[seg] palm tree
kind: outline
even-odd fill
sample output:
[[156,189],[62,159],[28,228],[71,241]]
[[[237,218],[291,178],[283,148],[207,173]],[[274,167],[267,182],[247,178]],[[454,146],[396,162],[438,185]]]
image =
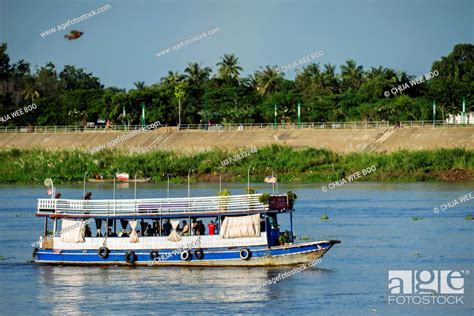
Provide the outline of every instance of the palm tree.
[[22,92],[22,93],[26,100],[31,98],[31,102],[32,104],[34,103],[34,99],[38,98],[40,95],[38,91],[36,89],[33,79],[32,80],[28,80]]
[[253,91],[256,91],[257,89],[257,85],[258,85],[257,81],[255,77],[256,76],[251,74],[244,78],[242,78],[242,82],[243,86]]
[[174,72],[172,71],[168,71],[168,75],[166,77],[162,77],[161,80],[161,82],[171,85],[175,85],[179,82],[183,80],[185,77],[184,75],[179,73],[178,71]]
[[257,93],[263,96],[269,95],[271,94],[280,88],[283,81],[283,77],[281,73],[277,71],[277,66],[271,67],[267,65],[262,71],[257,71],[255,74],[256,85]]
[[322,74],[324,87],[333,93],[337,93],[339,89],[339,84],[337,76],[335,72],[336,70],[336,65],[332,65],[328,63],[324,65],[324,71]]
[[186,76],[189,83],[196,86],[200,85],[203,82],[209,79],[211,72],[211,68],[207,67],[201,69],[201,65],[197,63],[188,63],[188,65],[185,70]]
[[221,56],[221,61],[215,65],[219,67],[218,72],[219,79],[220,78],[229,81],[238,81],[240,73],[243,69],[243,68],[238,65],[238,58],[233,54],[225,54],[222,58]]
[[374,79],[376,78],[384,75],[384,68],[381,66],[377,67],[379,68],[371,67],[371,70],[367,72],[367,79]]
[[185,82],[181,81],[177,83],[175,87],[175,96],[178,100],[178,130],[180,129],[181,123],[181,98],[184,97],[185,93]]
[[396,83],[398,79],[397,76],[397,74],[395,70],[389,68],[385,68],[384,71],[384,78],[390,81],[393,81],[393,83]]
[[145,88],[145,82],[143,81],[136,81],[138,82],[134,82],[134,84],[136,88],[136,90],[141,90]]
[[313,63],[305,67],[303,67],[303,72],[298,72],[296,76],[295,81],[299,81],[299,84],[304,86],[316,82],[321,82],[320,78],[321,74],[319,67],[319,64],[315,63]]
[[303,72],[297,74],[295,79],[295,83],[298,88],[302,93],[304,99],[308,99],[317,92],[321,92],[323,85],[322,76],[320,71],[319,64],[313,63],[303,68]]
[[341,66],[342,83],[345,89],[358,89],[363,82],[364,78],[364,71],[362,65],[358,66],[354,60],[350,59],[350,60],[346,61],[346,64]]

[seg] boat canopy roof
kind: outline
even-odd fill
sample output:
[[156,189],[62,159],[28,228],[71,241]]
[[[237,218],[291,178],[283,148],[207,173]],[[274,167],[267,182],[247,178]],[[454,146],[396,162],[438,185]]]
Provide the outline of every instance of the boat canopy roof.
[[[136,199],[88,200],[54,199],[38,199],[37,216],[45,216],[53,218],[139,218],[162,217],[174,217],[232,215],[252,214],[261,213],[270,213],[292,211],[291,207],[284,203],[284,207],[272,208],[259,201],[261,194],[246,194],[243,195],[178,198]],[[272,196],[269,198],[277,198],[280,200],[287,195],[280,196]]]

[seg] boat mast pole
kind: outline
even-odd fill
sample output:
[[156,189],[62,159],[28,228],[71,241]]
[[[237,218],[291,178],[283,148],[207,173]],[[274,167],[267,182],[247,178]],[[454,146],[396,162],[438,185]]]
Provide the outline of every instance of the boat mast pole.
[[88,171],[86,171],[84,175],[83,182],[83,200],[85,196],[86,184],[86,177],[88,173]]
[[188,199],[190,196],[190,174],[192,169],[189,169],[188,172]]
[[291,235],[292,233],[291,238],[291,242],[293,243],[294,236],[293,225],[293,215],[291,211],[290,212],[290,225]]
[[116,213],[116,204],[115,200],[116,194],[115,190],[116,184],[116,179],[114,175],[113,186],[113,194],[114,206],[113,210],[114,212],[114,216]]
[[167,198],[169,199],[170,182],[170,176],[171,175],[167,174],[167,179],[168,177],[167,184]]
[[221,175],[219,172],[219,192],[223,191],[222,190],[222,186]]
[[250,181],[249,183],[250,170],[252,166],[251,163],[248,169],[247,176],[248,174],[247,189],[247,193],[250,194]]
[[45,217],[44,228],[43,236],[45,239],[47,235],[48,223],[48,217]]
[[134,198],[136,201],[137,187],[137,173],[135,173],[135,179],[134,194]]

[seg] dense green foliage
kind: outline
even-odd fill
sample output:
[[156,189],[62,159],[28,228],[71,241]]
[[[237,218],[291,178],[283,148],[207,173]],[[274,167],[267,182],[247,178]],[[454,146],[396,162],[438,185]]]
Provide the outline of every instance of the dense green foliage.
[[256,153],[218,169],[221,165],[221,161],[235,154],[235,152],[216,150],[189,155],[172,152],[131,153],[105,150],[93,155],[78,150],[70,151],[22,150],[16,149],[0,151],[0,183],[42,183],[45,178],[51,177],[57,183],[82,181],[86,170],[91,177],[96,172],[101,174],[106,178],[112,178],[116,172],[127,172],[132,176],[137,172],[139,177],[151,177],[153,181],[165,181],[170,173],[175,182],[185,181],[189,170],[192,169],[193,181],[217,181],[219,171],[225,181],[246,181],[247,169],[251,166],[251,181],[261,182],[266,175],[276,174],[280,182],[303,182],[336,181],[375,164],[377,170],[359,180],[430,180],[445,179],[446,174],[455,173],[467,175],[461,179],[471,178],[474,173],[474,151],[461,149],[443,149],[428,151],[399,151],[389,154],[368,152],[343,155],[323,149],[309,148],[298,150],[287,147],[274,145],[258,149]]
[[274,104],[278,105],[278,122],[296,122],[296,106],[299,101],[302,105],[302,120],[306,122],[333,121],[386,120],[392,122],[408,120],[431,120],[431,106],[434,98],[438,107],[437,119],[444,119],[449,113],[458,114],[461,110],[462,97],[466,98],[467,111],[474,110],[474,44],[457,44],[449,55],[433,63],[431,71],[438,70],[438,76],[385,98],[384,92],[409,82],[415,77],[399,71],[382,67],[365,70],[353,60],[348,60],[337,74],[335,65],[304,64],[298,66],[295,80],[289,80],[275,67],[267,66],[242,79],[238,58],[231,54],[225,54],[217,64],[216,75],[212,74],[211,68],[190,62],[183,74],[171,72],[159,82],[147,86],[143,81],[137,81],[134,89],[128,90],[112,87],[104,88],[99,79],[81,69],[68,65],[59,73],[52,62],[32,72],[28,63],[22,60],[11,65],[6,43],[0,46],[0,117],[34,102],[38,109],[5,122],[8,125],[61,125],[82,124],[108,118],[114,124],[139,124],[141,102],[146,104],[148,124],[159,120],[162,124],[174,125],[178,124],[178,102],[182,103],[181,120],[183,124],[216,123],[273,123]]

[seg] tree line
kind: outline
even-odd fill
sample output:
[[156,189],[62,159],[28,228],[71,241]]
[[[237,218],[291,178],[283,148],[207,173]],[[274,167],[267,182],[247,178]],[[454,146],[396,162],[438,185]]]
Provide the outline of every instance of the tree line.
[[2,125],[80,125],[100,119],[110,120],[112,124],[140,124],[141,103],[146,107],[146,123],[159,121],[163,124],[177,125],[180,119],[183,124],[270,123],[274,121],[275,105],[278,122],[292,123],[297,121],[297,103],[301,104],[302,122],[359,121],[382,121],[431,120],[433,99],[437,107],[436,119],[445,119],[448,114],[460,114],[463,97],[466,105],[466,113],[474,109],[474,44],[457,44],[447,56],[433,62],[431,71],[438,70],[438,76],[386,97],[384,93],[398,86],[402,86],[418,76],[380,66],[366,69],[351,59],[337,69],[336,65],[312,63],[298,69],[294,80],[287,79],[277,66],[266,66],[243,78],[243,70],[235,54],[224,54],[217,63],[215,73],[210,67],[190,62],[182,73],[170,71],[159,82],[147,85],[142,81],[134,82],[135,88],[128,90],[116,87],[105,87],[95,75],[72,65],[66,65],[60,72],[51,62],[33,71],[30,64],[23,59],[11,64],[7,49],[7,44],[0,44],[0,110],[1,116],[33,103],[37,104],[37,109],[7,122]]

